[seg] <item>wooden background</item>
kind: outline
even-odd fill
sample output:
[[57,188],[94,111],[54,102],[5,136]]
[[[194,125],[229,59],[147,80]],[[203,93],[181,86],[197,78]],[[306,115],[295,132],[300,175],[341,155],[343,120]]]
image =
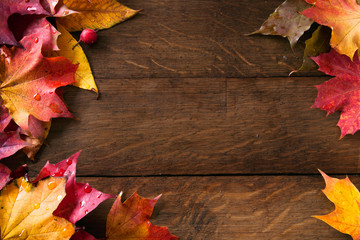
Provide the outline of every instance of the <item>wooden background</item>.
[[[122,0],[124,4],[135,9],[145,9],[137,17],[110,29],[98,32],[98,42],[92,46],[84,46],[101,93],[98,101],[94,93],[68,87],[65,99],[73,113],[82,120],[55,119],[46,145],[37,156],[36,164],[30,164],[34,176],[47,160],[55,163],[82,149],[78,167],[78,181],[87,182],[102,191],[114,194],[124,191],[126,198],[135,190],[147,198],[163,194],[156,207],[152,220],[154,224],[168,226],[171,232],[183,239],[293,239],[352,239],[310,216],[329,213],[334,207],[321,192],[324,183],[317,169],[339,177],[349,174],[352,181],[360,187],[359,167],[360,133],[339,140],[340,131],[336,124],[339,117],[337,113],[326,118],[326,112],[310,108],[318,92],[314,86],[330,78],[315,71],[288,76],[289,72],[301,66],[303,43],[298,44],[293,53],[286,38],[272,36],[243,36],[257,29],[283,0],[146,0]],[[99,238],[104,236],[106,215],[114,200],[108,200],[78,223]],[[9,160],[4,161],[8,164],[14,164]]]

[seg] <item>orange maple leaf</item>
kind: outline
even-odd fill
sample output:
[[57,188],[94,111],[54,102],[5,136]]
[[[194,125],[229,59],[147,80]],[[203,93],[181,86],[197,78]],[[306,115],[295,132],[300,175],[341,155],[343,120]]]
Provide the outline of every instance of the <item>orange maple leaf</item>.
[[360,41],[359,37],[360,31],[360,7],[356,0],[339,0],[335,1],[325,0],[304,0],[308,3],[312,4],[314,6],[311,8],[303,11],[302,14],[311,19],[322,25],[329,26],[332,30],[332,34],[330,42],[330,45],[340,53],[346,55],[352,59],[356,50],[360,47]]
[[149,219],[153,211],[155,205],[160,196],[153,199],[147,199],[139,196],[136,192],[122,204],[121,199],[121,193],[114,203],[108,215],[106,226],[106,238],[110,240],[124,239],[122,240],[131,239],[149,239],[176,240],[178,238],[170,233],[166,227],[161,227],[153,225],[150,223]]
[[326,183],[326,187],[323,191],[329,200],[335,204],[335,210],[328,215],[318,216],[313,216],[325,222],[334,228],[343,233],[351,235],[354,240],[360,240],[360,209],[359,205],[360,201],[360,194],[358,190],[351,182],[348,177],[342,179],[332,178],[325,174],[324,172],[320,171]]

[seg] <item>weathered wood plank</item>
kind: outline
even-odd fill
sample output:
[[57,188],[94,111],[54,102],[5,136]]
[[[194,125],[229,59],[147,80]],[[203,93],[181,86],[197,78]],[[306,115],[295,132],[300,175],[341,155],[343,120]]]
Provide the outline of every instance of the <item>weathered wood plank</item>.
[[82,163],[79,167],[79,175],[96,175],[121,176],[175,174],[246,174],[269,173],[314,173],[318,167],[330,173],[352,173],[359,172],[359,150],[360,138],[358,134],[339,140],[340,133],[336,123],[338,119],[338,114],[325,118],[325,112],[310,107],[316,96],[316,89],[314,85],[323,82],[326,78],[270,78],[220,79],[196,78],[186,79],[181,78],[159,79],[108,79],[100,80],[101,98],[97,101],[94,94],[73,88],[65,95],[66,100],[76,116],[82,120],[58,119],[54,120],[47,144],[39,155],[40,162],[33,168],[37,172],[46,160],[59,161],[82,149]]
[[[321,190],[325,185],[320,174],[315,176],[274,176],[260,177],[256,176],[248,177],[167,177],[145,178],[78,178],[79,182],[88,182],[93,186],[106,192],[117,194],[121,190],[125,191],[125,197],[129,197],[133,191],[137,190],[140,195],[150,198],[163,194],[155,208],[154,216],[151,220],[153,224],[168,226],[171,232],[184,240],[203,239],[239,239],[244,240],[251,239],[263,240],[268,239],[275,240],[292,239],[296,240],[309,239],[337,239],[352,239],[338,232],[319,220],[312,218],[311,215],[322,215],[331,212],[334,208],[333,204],[325,197]],[[109,200],[81,221],[79,225],[85,225],[87,229],[98,237],[104,236],[106,216],[114,200]],[[351,180],[359,186],[360,178],[351,176]]]
[[[287,39],[277,36],[247,36],[243,35],[257,30],[275,8],[283,2],[282,0],[259,1],[241,0],[204,0],[190,2],[186,0],[151,0],[147,1],[137,0],[121,1],[134,9],[144,9],[144,11],[134,18],[111,29],[99,32],[99,41],[91,47],[84,47],[91,64],[96,78],[125,78],[170,77],[257,77],[286,76],[301,65],[303,44],[299,44],[294,53],[291,49]],[[316,74],[317,70],[312,72],[302,74]]]

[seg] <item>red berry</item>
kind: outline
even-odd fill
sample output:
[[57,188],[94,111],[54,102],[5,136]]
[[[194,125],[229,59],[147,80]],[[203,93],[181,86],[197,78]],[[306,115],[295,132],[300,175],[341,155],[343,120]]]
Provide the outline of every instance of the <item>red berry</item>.
[[80,41],[84,42],[86,44],[93,44],[97,39],[97,35],[95,31],[91,29],[84,29],[81,33],[80,37]]

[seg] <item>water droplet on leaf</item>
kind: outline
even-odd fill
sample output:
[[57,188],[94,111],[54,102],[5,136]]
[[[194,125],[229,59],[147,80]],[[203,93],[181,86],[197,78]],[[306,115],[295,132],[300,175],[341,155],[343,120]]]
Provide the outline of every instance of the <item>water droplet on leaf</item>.
[[55,173],[52,174],[53,177],[62,177],[64,175],[65,171],[66,170],[57,167],[57,168],[55,172]]
[[51,181],[51,183],[50,181],[47,185],[50,190],[52,190],[57,187],[57,186],[56,182]]
[[21,237],[25,230],[26,229],[22,229],[21,233],[17,236]]
[[84,188],[84,190],[86,193],[90,193],[92,190],[91,185],[90,187],[87,183]]
[[41,100],[41,97],[39,93],[37,93],[33,96],[34,100],[39,101]]
[[27,11],[35,11],[38,9],[35,7],[29,6],[28,8],[27,6]]

